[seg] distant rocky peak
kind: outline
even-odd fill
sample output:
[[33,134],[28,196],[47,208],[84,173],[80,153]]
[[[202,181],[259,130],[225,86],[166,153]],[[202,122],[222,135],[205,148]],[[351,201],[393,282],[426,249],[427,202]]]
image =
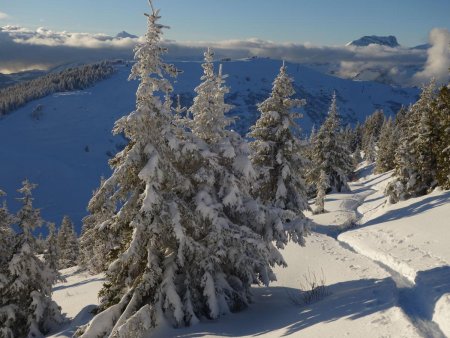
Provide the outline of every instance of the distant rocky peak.
[[116,38],[137,38],[138,36],[131,34],[125,31],[123,31],[119,32],[116,36]]
[[364,36],[359,39],[352,41],[347,44],[347,46],[367,46],[371,44],[375,44],[380,45],[391,47],[398,47],[400,46],[398,42],[396,37],[391,35],[389,36],[377,36],[374,35],[370,36]]

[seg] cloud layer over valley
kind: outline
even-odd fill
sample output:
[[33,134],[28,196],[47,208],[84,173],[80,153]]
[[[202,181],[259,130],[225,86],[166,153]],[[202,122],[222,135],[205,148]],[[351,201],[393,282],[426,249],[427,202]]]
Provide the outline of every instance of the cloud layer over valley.
[[[428,50],[419,48],[391,47],[372,44],[368,46],[319,46],[308,43],[280,43],[256,39],[223,41],[217,42],[186,42],[164,41],[169,50],[169,58],[176,60],[185,59],[201,59],[206,46],[214,47],[217,58],[242,58],[255,56],[286,60],[306,64],[321,71],[334,74],[341,77],[365,80],[371,80],[408,85],[424,83],[433,77],[442,82],[448,80],[448,68],[450,64],[450,53],[449,49],[450,33],[447,29],[435,29],[430,32],[430,46]],[[15,26],[5,26],[0,29],[0,73],[10,73],[34,69],[46,70],[63,64],[88,62],[103,59],[120,58],[131,59],[133,48],[140,38],[124,36],[115,37],[102,34],[56,32],[43,28],[33,30]]]

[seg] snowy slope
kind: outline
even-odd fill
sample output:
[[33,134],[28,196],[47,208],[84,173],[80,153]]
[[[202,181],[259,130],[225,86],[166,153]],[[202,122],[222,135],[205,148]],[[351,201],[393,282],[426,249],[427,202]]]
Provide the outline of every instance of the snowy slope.
[[96,275],[91,275],[78,269],[78,267],[65,269],[60,271],[62,276],[66,279],[66,282],[57,284],[53,289],[53,298],[62,308],[63,312],[67,318],[66,323],[55,329],[52,333],[53,337],[72,337],[77,327],[86,323],[93,317],[91,312],[98,304],[98,293],[104,281],[104,277],[102,274]]
[[[305,132],[309,131],[313,124],[319,125],[323,122],[331,100],[332,93],[336,91],[339,108],[344,123],[355,123],[359,121],[364,121],[365,117],[376,109],[383,109],[388,114],[395,114],[401,106],[413,102],[418,94],[418,90],[414,88],[398,88],[373,82],[351,81],[324,74],[301,65],[288,63],[288,74],[294,78],[296,92],[298,97],[306,99],[307,103],[304,110],[305,117],[300,123]],[[256,104],[263,101],[271,90],[272,82],[279,71],[281,64],[279,60],[263,59],[231,61],[223,63],[224,71],[228,75],[227,84],[231,90],[227,100],[236,106],[232,114],[238,115],[240,119],[238,123],[237,130],[244,135],[259,115],[256,109]],[[193,95],[192,90],[198,83],[201,70],[200,63],[191,62],[177,64],[184,72],[175,85],[175,91],[189,96]]]
[[[192,327],[175,329],[165,325],[158,328],[150,337],[340,337],[450,337],[449,325],[450,321],[450,263],[448,229],[450,193],[439,191],[425,197],[411,200],[394,205],[387,205],[381,193],[391,174],[376,175],[366,174],[372,167],[366,167],[361,169],[362,179],[351,184],[351,193],[332,194],[327,196],[325,206],[327,213],[320,215],[310,215],[319,225],[307,240],[305,248],[290,243],[283,252],[289,267],[276,269],[278,281],[269,287],[257,287],[253,289],[254,303],[243,312],[227,315],[216,321],[205,320]],[[80,272],[69,274],[67,287],[62,284],[55,286],[55,297],[64,310],[75,321],[54,332],[54,337],[69,337],[75,326],[88,322],[90,317],[86,310],[97,301],[93,296],[99,289],[102,276],[87,276]],[[310,304],[302,304],[300,289],[306,274],[314,273],[320,278],[323,273],[328,294],[324,299]],[[405,271],[389,265],[390,260],[381,257],[391,255],[416,271],[416,276],[412,281]],[[342,224],[355,215],[360,219],[356,229],[342,232]],[[424,224],[423,217],[430,221]]]
[[10,86],[21,82],[31,80],[40,76],[46,75],[46,71],[35,70],[31,70],[33,71],[26,71],[17,73],[9,74],[4,74],[0,73],[0,89],[4,87]]
[[[41,208],[45,219],[59,223],[65,214],[69,215],[80,229],[81,219],[86,213],[86,207],[92,192],[98,185],[101,176],[109,177],[110,171],[107,160],[125,145],[126,141],[119,136],[113,138],[111,131],[115,120],[134,110],[137,81],[126,81],[131,68],[125,66],[118,66],[118,72],[110,78],[84,91],[57,94],[32,102],[0,120],[0,187],[9,194],[9,204],[15,209],[15,191],[25,177],[40,185],[35,193],[37,207]],[[306,133],[314,123],[320,124],[327,112],[332,93],[336,89],[340,112],[346,122],[363,121],[366,115],[372,113],[374,109],[383,108],[387,114],[392,114],[403,104],[408,104],[414,101],[418,92],[416,89],[398,88],[371,82],[356,82],[325,75],[298,65],[288,64],[288,72],[295,80],[298,96],[307,100],[304,119],[299,122]],[[232,90],[226,99],[237,107],[230,113],[239,117],[235,128],[244,135],[257,118],[256,104],[264,100],[271,89],[271,84],[281,65],[279,61],[266,59],[224,62],[224,72],[230,75],[226,81]],[[202,70],[199,62],[180,62],[176,65],[184,71],[175,82],[175,93],[180,93],[184,104],[190,104],[194,94],[193,90],[198,84]],[[30,115],[33,109],[39,104],[43,106],[43,117],[34,121]]]
[[339,235],[338,239],[348,245],[356,251],[392,270],[396,278],[396,283],[402,288],[399,296],[399,300],[407,312],[419,322],[430,321],[437,323],[444,334],[450,337],[450,239],[448,235],[450,227],[450,191],[442,191],[438,189],[429,195],[400,202],[394,205],[388,204],[387,199],[382,193],[389,179],[389,174],[369,177],[361,186],[362,189],[370,189],[371,193],[358,209],[358,213],[362,216],[359,229]]

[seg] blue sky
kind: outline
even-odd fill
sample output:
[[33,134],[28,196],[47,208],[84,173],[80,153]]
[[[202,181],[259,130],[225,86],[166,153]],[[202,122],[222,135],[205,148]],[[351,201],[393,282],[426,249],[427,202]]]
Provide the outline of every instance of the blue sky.
[[[450,28],[450,0],[288,0],[154,0],[156,7],[162,8],[163,23],[170,25],[172,29],[166,33],[166,38],[182,41],[191,40],[215,40],[257,38],[276,41],[305,42],[327,45],[340,45],[364,35],[396,35],[401,45],[412,46],[426,42],[429,31],[435,27]],[[147,10],[147,1],[140,0],[0,0],[0,12],[6,13],[8,18],[0,20],[0,25],[13,24],[31,28],[42,26],[54,30],[114,34],[122,30],[141,35],[145,29],[145,21],[141,17],[143,11]]]

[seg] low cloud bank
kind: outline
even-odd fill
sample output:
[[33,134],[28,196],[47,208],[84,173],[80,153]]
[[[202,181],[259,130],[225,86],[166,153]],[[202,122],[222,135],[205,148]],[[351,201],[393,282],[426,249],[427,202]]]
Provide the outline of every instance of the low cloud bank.
[[438,83],[448,82],[449,78],[450,58],[450,30],[434,28],[429,34],[429,38],[431,46],[427,52],[428,55],[424,70],[419,72],[413,77],[419,82],[423,82],[428,80],[431,78],[435,78]]
[[[187,42],[165,41],[171,59],[200,60],[206,46],[214,47],[217,58],[268,57],[311,65],[323,71],[332,72],[340,77],[390,81],[405,85],[418,84],[428,81],[433,77],[442,82],[447,81],[450,60],[449,41],[450,32],[445,29],[433,29],[430,34],[430,42],[431,46],[429,50],[371,45],[365,47],[349,46],[318,46],[310,44],[290,43],[279,43],[257,39],[233,40],[214,42]],[[65,63],[86,62],[108,58],[131,58],[133,48],[142,38],[126,37],[114,37],[102,34],[56,32],[43,28],[32,30],[15,26],[3,26],[0,30],[0,72],[9,73],[32,69],[48,69]]]

